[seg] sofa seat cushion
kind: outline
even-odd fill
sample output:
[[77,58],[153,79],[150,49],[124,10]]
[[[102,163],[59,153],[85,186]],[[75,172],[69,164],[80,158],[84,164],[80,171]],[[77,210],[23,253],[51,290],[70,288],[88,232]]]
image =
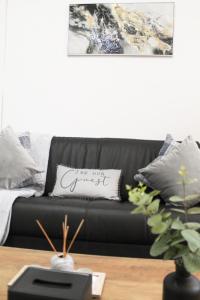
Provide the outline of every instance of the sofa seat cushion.
[[[119,202],[107,200],[97,200],[69,198],[49,197],[34,197],[26,198],[20,197],[15,202],[13,207],[10,231],[10,236],[26,236],[39,238],[43,236],[35,221],[37,218],[41,221],[47,230],[51,238],[56,239],[62,239],[62,232],[61,225],[65,215],[67,213],[70,227],[69,238],[71,239],[82,218],[86,219],[78,238],[79,241],[95,242],[100,243],[128,244],[143,245],[151,245],[155,236],[151,235],[147,224],[146,217],[142,215],[136,215],[130,214],[134,206],[128,202]],[[199,222],[199,215],[189,215],[189,221],[195,222]]]
[[87,214],[87,236],[88,240],[92,241],[108,243],[122,243],[147,244],[147,234],[146,221],[144,215],[132,215],[131,212],[133,209],[133,205],[128,202],[119,202],[104,200],[97,200],[91,202]]
[[[69,218],[70,225],[70,229],[69,238],[72,236],[79,224],[81,219],[85,218],[89,201],[90,200],[84,199],[67,199],[56,197],[31,197],[29,198],[19,197],[15,202],[13,206],[10,230],[10,235],[17,235],[35,237],[39,237],[43,236],[40,229],[36,223],[36,219],[39,219],[46,229],[48,233],[51,238],[62,238],[62,223],[64,219],[64,215],[67,214]],[[86,235],[85,232],[85,227],[84,225],[79,235],[80,240],[85,240]]]
[[[121,244],[113,243],[101,243],[95,242],[79,241],[77,240],[73,246],[72,252],[77,253],[95,255],[117,256],[128,257],[133,257],[150,258],[150,245]],[[10,236],[6,242],[6,246],[11,247],[26,248],[31,249],[46,250],[50,250],[49,245],[43,237],[34,237],[14,236]],[[59,239],[53,239],[53,242],[57,249],[62,249],[62,241]]]
[[69,238],[71,238],[80,222],[83,217],[85,219],[85,223],[78,237],[78,240],[82,240],[96,242],[123,243],[148,244],[147,233],[147,229],[145,217],[141,215],[132,215],[130,211],[134,208],[131,203],[127,202],[122,203],[103,199],[99,200],[51,197],[31,197],[27,199],[20,196],[14,203],[11,224],[10,235],[41,237],[42,234],[36,223],[36,219],[39,219],[45,227],[51,238],[62,239],[62,232],[61,225],[65,214],[67,214],[70,226]]

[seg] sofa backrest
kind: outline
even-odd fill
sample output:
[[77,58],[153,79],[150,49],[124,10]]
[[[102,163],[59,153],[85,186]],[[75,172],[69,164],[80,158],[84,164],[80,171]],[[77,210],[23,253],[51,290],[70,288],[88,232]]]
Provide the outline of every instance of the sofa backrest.
[[80,138],[58,137],[54,137],[52,140],[50,151],[48,166],[47,177],[45,191],[45,195],[52,192],[56,179],[56,167],[60,164],[75,168],[109,169],[122,169],[121,192],[121,196],[123,200],[127,200],[127,193],[125,187],[126,183],[135,187],[136,183],[133,178],[139,168],[144,167],[157,157],[159,151],[164,141],[128,139],[108,138]]

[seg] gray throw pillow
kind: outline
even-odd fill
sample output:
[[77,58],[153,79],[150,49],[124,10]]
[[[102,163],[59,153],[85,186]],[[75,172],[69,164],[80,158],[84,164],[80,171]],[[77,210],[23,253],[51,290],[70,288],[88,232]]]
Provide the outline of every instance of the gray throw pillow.
[[[27,179],[21,183],[19,184],[18,188],[21,188],[29,186],[30,187],[40,187],[44,185],[42,177],[42,172],[34,174],[32,177],[31,177]],[[31,148],[31,139],[30,132],[22,132],[18,134],[18,138],[21,144],[27,151],[31,157],[35,162],[36,163],[33,156],[32,157]]]
[[166,154],[166,153],[170,147],[172,145],[176,145],[177,143],[174,139],[171,134],[167,134],[164,142],[159,152],[158,156],[162,156]]
[[14,132],[11,127],[7,127],[7,128],[3,130],[0,134],[0,188],[10,189],[19,187],[21,183],[30,178],[35,174],[42,172],[38,168],[36,164],[27,151],[21,144],[18,137]]
[[21,144],[25,149],[29,151],[31,147],[30,134],[29,132],[23,132],[19,134],[18,133],[18,138]]
[[[178,145],[178,141],[177,143],[173,138],[171,134],[167,134],[164,142],[159,152],[158,156],[155,160],[159,159],[164,155],[165,155],[172,150],[175,145]],[[151,185],[147,178],[142,174],[141,174],[139,170],[138,171],[139,173],[134,176],[134,180],[140,182],[141,182],[150,187],[151,187]]]
[[53,191],[50,195],[53,196],[66,196],[81,197],[100,198],[104,198],[112,200],[120,200],[119,186],[121,174],[121,170],[107,169],[108,170],[98,169],[81,169],[71,168],[66,166],[58,165],[57,170],[56,182]]
[[[167,155],[163,156],[158,160],[155,160],[145,168],[140,169],[140,173],[145,176],[149,182],[152,188],[160,190],[162,198],[168,203],[170,196],[178,195],[183,196],[183,190],[182,185],[178,184],[180,177],[178,173],[179,170],[182,165],[186,168],[189,179],[195,179],[198,180],[186,186],[186,194],[200,194],[200,151],[195,141],[189,135],[183,142],[176,145],[173,148]],[[194,206],[196,204],[200,201],[200,196],[199,199],[189,202],[188,207]]]

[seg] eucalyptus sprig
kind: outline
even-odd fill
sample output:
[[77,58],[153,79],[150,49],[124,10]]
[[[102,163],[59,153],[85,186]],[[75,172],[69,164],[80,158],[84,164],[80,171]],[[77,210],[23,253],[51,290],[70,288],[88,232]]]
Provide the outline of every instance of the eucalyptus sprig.
[[[157,189],[150,192],[147,191],[147,186],[141,183],[137,187],[133,188],[130,186],[126,186],[129,196],[129,200],[135,207],[132,212],[132,214],[144,214],[147,218],[147,223],[153,234],[157,235],[156,239],[151,247],[150,254],[154,257],[162,255],[164,259],[174,259],[182,263],[188,272],[192,273],[200,271],[200,223],[194,222],[189,222],[189,214],[200,214],[200,207],[188,208],[189,202],[200,198],[200,195],[195,194],[193,195],[187,195],[186,190],[186,186],[197,180],[188,179],[186,167],[181,166],[178,172],[181,180],[178,184],[182,184],[183,190],[183,196],[175,195],[170,198],[169,201],[178,207],[172,208],[160,208],[160,199],[157,197],[160,193]],[[174,215],[174,211],[176,212],[176,216]],[[183,218],[180,218],[181,214]]]

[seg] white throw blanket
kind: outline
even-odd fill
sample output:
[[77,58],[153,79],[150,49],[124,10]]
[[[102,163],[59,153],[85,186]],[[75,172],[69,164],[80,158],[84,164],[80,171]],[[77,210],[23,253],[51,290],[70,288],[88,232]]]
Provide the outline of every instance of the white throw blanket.
[[10,226],[12,211],[12,206],[14,202],[17,198],[22,196],[27,198],[33,196],[40,196],[43,194],[45,186],[49,154],[52,136],[48,135],[42,135],[30,133],[29,135],[30,139],[30,143],[28,151],[40,169],[45,171],[43,173],[34,175],[34,180],[37,184],[29,186],[23,188],[8,190],[0,189],[0,245],[3,245],[8,237]]

